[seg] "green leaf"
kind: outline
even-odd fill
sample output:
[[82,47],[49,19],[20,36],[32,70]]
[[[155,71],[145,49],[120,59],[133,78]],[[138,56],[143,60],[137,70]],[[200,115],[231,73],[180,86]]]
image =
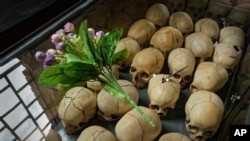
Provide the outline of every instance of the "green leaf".
[[67,63],[78,62],[86,62],[73,54],[69,53],[66,53],[65,57],[66,56]]
[[101,51],[101,55],[103,59],[103,65],[106,66],[104,65],[112,66],[114,52],[117,44],[122,34],[122,29],[120,28],[121,29],[117,29],[113,30],[104,36],[101,37],[99,41],[97,47],[98,45],[98,47]]
[[99,73],[99,71],[97,67],[93,64],[92,64],[85,62],[72,62],[71,64],[64,69],[64,73],[69,76],[74,78],[79,79],[83,81],[86,81],[97,77]]
[[65,84],[69,84],[69,85],[73,83],[77,83],[76,82],[81,80],[77,79],[76,79],[69,76],[64,73],[64,68],[67,67],[67,64],[56,64],[58,65],[50,66],[46,67],[41,73],[39,78],[39,82],[42,84],[49,85],[57,85],[59,83]]
[[93,63],[96,62],[95,58],[96,57],[92,55],[95,53],[95,46],[92,41],[91,44],[89,44],[91,39],[89,37],[88,29],[87,20],[85,20],[81,23],[79,33],[80,37],[83,42],[84,46],[84,51],[88,59],[86,59]]
[[125,59],[129,56],[129,52],[127,48],[125,48],[123,49],[118,52],[117,52],[113,55],[112,64],[116,64],[121,61]]

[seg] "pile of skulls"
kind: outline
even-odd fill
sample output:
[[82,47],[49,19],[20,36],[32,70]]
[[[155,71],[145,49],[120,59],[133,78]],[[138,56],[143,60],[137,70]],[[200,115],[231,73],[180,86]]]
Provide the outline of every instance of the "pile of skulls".
[[[58,111],[59,116],[62,121],[66,133],[74,133],[83,130],[78,140],[106,140],[111,141],[115,140],[124,141],[152,141],[158,138],[160,141],[168,139],[177,141],[200,140],[205,140],[216,133],[220,125],[223,116],[224,108],[223,102],[217,92],[223,88],[228,81],[230,75],[232,74],[242,55],[242,49],[244,46],[244,33],[241,28],[234,26],[219,27],[216,21],[210,18],[201,18],[194,23],[190,15],[185,12],[176,12],[170,13],[166,5],[159,3],[154,3],[147,11],[144,19],[140,19],[134,22],[130,27],[126,36],[118,42],[116,50],[117,52],[127,47],[129,54],[128,58],[114,65],[113,72],[117,78],[119,83],[124,90],[138,105],[139,97],[138,89],[147,88],[147,95],[150,101],[145,105],[139,105],[145,114],[147,114],[157,127],[152,128],[134,108],[123,98],[115,98],[102,89],[100,83],[92,79],[86,83],[86,87],[76,87],[69,90],[63,98],[59,106]],[[190,96],[185,104],[185,110],[186,118],[185,122],[187,131],[191,134],[188,137],[181,133],[166,133],[160,137],[162,127],[161,118],[166,116],[169,108],[174,109],[181,91],[187,88],[190,92]],[[117,121],[114,133],[98,125],[84,128],[84,125],[96,115],[103,121]],[[119,79],[119,71],[127,72],[131,77],[131,80]]]

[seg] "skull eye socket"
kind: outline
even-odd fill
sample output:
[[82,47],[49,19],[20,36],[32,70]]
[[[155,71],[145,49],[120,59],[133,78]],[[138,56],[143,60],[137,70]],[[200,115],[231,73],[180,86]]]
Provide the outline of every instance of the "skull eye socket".
[[204,134],[207,136],[211,137],[213,135],[213,131],[206,131]]
[[137,70],[135,67],[131,66],[130,71],[132,73],[136,72]]
[[199,129],[195,126],[189,125],[190,132],[195,133],[197,133]]
[[190,81],[192,78],[192,76],[188,75],[183,78],[185,81]]
[[156,110],[160,110],[159,109],[158,105],[150,105],[151,108]]
[[147,73],[143,72],[141,75],[142,78],[149,78],[149,75]]
[[182,76],[178,74],[174,74],[173,76],[178,79],[182,78],[180,77]]
[[120,118],[119,117],[119,116],[112,114],[111,113],[110,117],[115,120],[116,119]]
[[81,127],[85,125],[85,122],[80,122],[79,125]]

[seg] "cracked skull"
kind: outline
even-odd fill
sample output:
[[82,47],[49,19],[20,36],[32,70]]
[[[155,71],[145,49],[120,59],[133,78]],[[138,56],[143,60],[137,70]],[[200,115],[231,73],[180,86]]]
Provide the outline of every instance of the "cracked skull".
[[214,62],[220,65],[227,70],[229,74],[233,74],[232,73],[235,67],[238,63],[242,55],[242,49],[237,46],[233,46],[233,44],[225,42],[223,42],[218,44],[217,44],[214,50],[213,58],[213,62]]
[[130,27],[128,31],[127,36],[134,39],[139,43],[142,48],[148,46],[150,40],[154,33],[155,33],[156,29],[155,25],[151,21],[144,19],[140,19],[136,21],[130,26]]
[[195,32],[201,32],[206,34],[211,38],[213,42],[217,41],[217,40],[219,37],[220,29],[218,23],[214,20],[210,18],[201,18],[203,19],[199,19],[195,24]]
[[124,69],[130,67],[130,66],[132,63],[134,57],[141,49],[141,48],[137,41],[129,37],[125,37],[120,40],[119,41],[115,50],[115,54],[116,53],[126,48],[129,52],[129,54],[127,58],[122,60],[121,61],[117,63],[117,67],[119,70]]
[[154,33],[150,41],[150,46],[151,46],[158,49],[162,52],[163,52],[165,57],[174,49],[176,48],[180,48],[182,46],[183,42],[183,36],[181,32],[176,28],[171,26],[165,26],[161,28]]
[[181,11],[177,12],[172,13],[169,19],[169,26],[172,26],[178,29],[183,35],[185,38],[189,33],[193,32],[194,26],[193,22],[189,14],[185,12]]
[[219,90],[225,85],[228,80],[228,73],[225,68],[224,68],[217,64],[213,62],[203,62],[199,64],[195,71],[192,83],[190,85],[190,91],[193,92],[200,90],[206,90],[210,91],[215,92]]
[[218,95],[212,92],[203,90],[201,90],[191,94],[185,105],[186,121],[185,120],[186,127],[190,135],[190,138],[195,141],[204,141],[208,138],[212,137],[217,131],[220,125],[223,115],[224,109],[224,105],[222,101]]
[[[122,116],[127,112],[133,108],[133,106],[128,102],[126,98],[120,97],[115,97],[110,94],[103,89],[98,93],[97,99],[98,111],[97,113],[99,117],[103,120],[108,121],[112,121],[116,120]],[[124,91],[137,103],[138,103],[139,97],[138,91],[137,90],[133,84],[129,81],[127,80],[123,80],[119,79],[118,82]]]
[[160,133],[162,128],[162,124],[160,119],[158,115],[151,109],[146,107],[140,106],[139,106],[144,113],[152,120],[156,127],[155,128],[150,125],[135,108],[134,108],[125,114],[117,123],[115,127],[115,133],[119,141],[152,141],[156,139],[156,138]]
[[159,50],[155,48],[150,47],[142,50],[138,53],[135,56],[131,65],[129,73],[132,75],[132,82],[136,87],[140,88],[144,87],[148,83],[151,78],[153,74],[158,74],[162,70],[164,63],[164,56]]
[[172,132],[170,133],[166,133],[161,136],[158,141],[191,141],[191,139],[185,135],[181,133],[177,132]]
[[90,126],[82,131],[80,135],[77,140],[78,141],[117,141],[115,136],[112,132],[105,128],[101,126],[97,125],[94,125]]
[[195,57],[189,49],[185,48],[177,48],[170,52],[170,53],[168,57],[168,63],[169,73],[175,77],[177,80],[178,78],[180,85],[181,83],[181,88],[183,88],[187,86],[187,84],[190,84],[192,80],[193,76],[193,74],[195,67]]
[[60,119],[61,119],[66,133],[70,134],[78,131],[94,116],[96,112],[97,106],[96,94],[94,92],[87,88],[83,87],[76,87],[69,89],[65,94],[65,95],[61,101],[58,108],[58,115]]
[[189,34],[185,39],[185,48],[189,49],[192,52],[196,59],[196,63],[198,64],[211,58],[213,53],[213,42],[211,38],[206,34],[201,32],[194,32],[196,33]]
[[157,26],[161,27],[166,25],[168,21],[169,17],[170,14],[168,9],[166,5],[160,3],[156,3],[152,5],[147,9],[146,15],[146,19],[147,19],[153,23]]
[[240,28],[235,26],[229,26],[222,28],[220,31],[219,43],[224,42],[230,43],[242,49],[244,47],[245,43],[245,35],[244,31]]
[[164,117],[167,115],[168,109],[174,109],[177,101],[179,97],[180,91],[180,84],[176,79],[165,74],[157,74],[150,79],[148,87],[148,94],[150,102],[149,107],[150,108],[152,109],[157,113],[159,117]]

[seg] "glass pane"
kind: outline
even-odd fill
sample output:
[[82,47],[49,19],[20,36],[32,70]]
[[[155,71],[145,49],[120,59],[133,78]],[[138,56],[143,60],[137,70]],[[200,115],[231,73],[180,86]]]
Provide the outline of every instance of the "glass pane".
[[41,129],[43,129],[49,122],[49,121],[46,115],[44,114],[38,118],[37,121],[38,124]]
[[4,118],[4,119],[12,129],[18,125],[24,118],[28,116],[28,114],[23,106],[21,104],[13,110],[5,117]]
[[0,139],[3,141],[11,141],[15,139],[15,138],[8,129],[5,128],[4,130],[0,132]]
[[0,90],[1,90],[8,85],[7,81],[3,78],[1,79],[0,80]]
[[33,92],[32,91],[30,86],[28,84],[23,90],[19,92],[20,96],[22,100],[25,104],[27,106],[29,104],[36,98]]
[[36,127],[34,123],[31,119],[28,119],[18,127],[15,131],[16,133],[20,138],[22,140],[32,132]]
[[37,129],[35,129],[37,130],[33,132],[31,136],[28,137],[26,141],[39,141],[43,136],[41,132]]
[[25,68],[21,65],[22,66],[20,66],[14,70],[10,73],[8,74],[8,78],[9,78],[11,82],[14,86],[16,90],[20,89],[23,85],[27,83],[27,81],[23,73],[22,73]]
[[44,111],[43,110],[38,101],[35,101],[29,108],[29,110],[34,118],[35,118],[40,114]]
[[16,58],[12,60],[6,64],[1,67],[0,68],[0,74],[2,74],[3,73],[11,67],[18,63],[20,61]]
[[4,127],[3,123],[0,121],[0,130]]
[[9,87],[8,89],[7,89],[0,94],[0,116],[4,115],[7,111],[8,111],[19,102],[19,100],[14,93]]

